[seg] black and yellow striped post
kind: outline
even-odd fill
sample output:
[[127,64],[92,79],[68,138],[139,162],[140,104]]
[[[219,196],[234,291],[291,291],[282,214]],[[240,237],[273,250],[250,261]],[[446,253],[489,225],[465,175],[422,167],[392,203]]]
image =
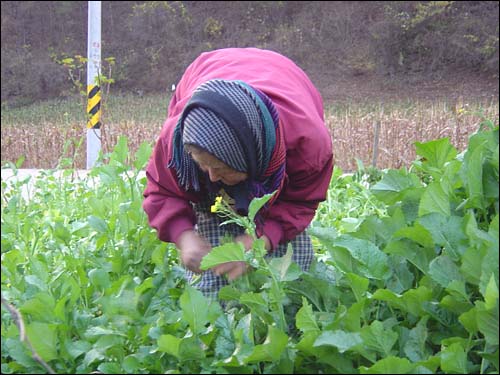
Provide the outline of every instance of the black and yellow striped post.
[[101,117],[101,91],[99,86],[94,84],[95,85],[88,85],[87,90],[87,115],[88,117],[87,128],[91,129],[100,129],[101,123],[100,121]]
[[101,149],[101,92],[98,82],[98,78],[100,73],[101,55],[101,1],[88,1],[88,51],[87,74],[87,169],[91,169],[95,164]]

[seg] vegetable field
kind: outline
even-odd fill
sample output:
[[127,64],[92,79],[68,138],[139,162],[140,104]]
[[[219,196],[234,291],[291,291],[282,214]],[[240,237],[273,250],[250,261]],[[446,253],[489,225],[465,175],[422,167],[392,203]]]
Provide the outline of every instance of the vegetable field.
[[205,267],[224,260],[247,260],[254,270],[220,291],[220,302],[208,299],[185,281],[174,245],[159,242],[141,207],[145,178],[138,172],[144,169],[152,148],[144,142],[131,159],[126,138],[119,138],[113,151],[83,179],[74,179],[70,168],[57,175],[50,169],[35,181],[27,199],[20,193],[29,180],[2,179],[1,251],[2,337],[2,373],[251,373],[387,373],[499,373],[499,141],[498,124],[487,120],[469,139],[466,150],[459,153],[446,137],[413,144],[417,157],[408,168],[378,170],[361,168],[355,174],[345,174],[336,166],[326,201],[322,203],[309,230],[317,252],[312,268],[306,273],[291,261],[291,254],[269,261],[256,250],[252,259],[244,258],[232,242],[215,249]]

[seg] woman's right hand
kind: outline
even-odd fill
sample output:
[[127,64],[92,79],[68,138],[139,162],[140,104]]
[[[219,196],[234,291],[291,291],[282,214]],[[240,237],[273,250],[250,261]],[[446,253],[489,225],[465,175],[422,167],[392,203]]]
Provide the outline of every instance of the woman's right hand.
[[187,230],[182,233],[177,240],[176,245],[180,252],[181,260],[185,267],[191,271],[197,273],[201,273],[200,266],[202,258],[211,251],[211,245],[204,239],[194,230]]

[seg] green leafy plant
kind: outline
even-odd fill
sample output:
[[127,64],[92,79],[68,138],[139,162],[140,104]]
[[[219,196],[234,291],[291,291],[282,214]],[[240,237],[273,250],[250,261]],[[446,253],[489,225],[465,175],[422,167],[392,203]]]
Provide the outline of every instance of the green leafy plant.
[[[366,190],[342,173],[335,175],[331,190],[349,190],[349,195],[331,191],[331,196],[358,203],[374,197],[383,205],[385,215],[360,209],[359,223],[348,231],[336,231],[336,221],[319,216],[309,231],[322,248],[308,272],[302,272],[291,260],[290,252],[278,259],[260,258],[264,253],[260,246],[247,252],[230,242],[203,261],[206,267],[232,260],[243,260],[252,265],[253,272],[221,289],[219,294],[224,310],[186,282],[174,246],[159,242],[141,207],[146,179],[142,173],[152,148],[146,144],[131,158],[126,140],[121,138],[105,164],[98,163],[85,177],[75,178],[74,170],[45,170],[35,179],[22,176],[11,163],[15,177],[2,179],[1,209],[2,373],[438,373],[498,373],[498,277],[499,220],[498,125],[482,129],[471,137],[466,151],[458,153],[445,138],[415,144],[419,157],[410,168],[384,170],[381,179]],[[252,222],[242,218],[250,234],[254,233]],[[252,213],[257,213],[266,198],[252,206]],[[341,220],[342,209],[335,214]]]
[[[470,138],[468,150],[459,155],[446,138],[415,144],[419,158],[414,162],[411,170],[402,169],[385,171],[381,180],[371,187],[371,192],[388,206],[386,217],[366,216],[354,232],[331,237],[326,230],[314,227],[312,231],[329,251],[330,257],[327,261],[340,271],[338,280],[341,289],[348,288],[353,291],[356,303],[346,306],[347,315],[343,323],[343,335],[359,333],[365,349],[353,345],[345,350],[358,353],[373,364],[369,366],[360,363],[359,368],[363,373],[430,371],[435,372],[439,368],[446,373],[485,373],[498,370],[498,183],[498,127],[488,131],[479,131]],[[351,321],[355,306],[359,306],[356,321]],[[375,343],[368,336],[369,331],[377,338]],[[384,332],[374,333],[383,326]]]
[[[236,213],[221,197],[217,197],[215,203],[212,207],[212,211],[227,219],[223,224],[234,223],[243,227],[246,233],[252,236],[253,242],[251,249],[246,251],[241,243],[230,242],[216,247],[202,259],[201,266],[201,270],[206,270],[219,264],[234,261],[242,261],[246,263],[251,267],[260,271],[262,276],[269,277],[271,283],[262,285],[268,290],[265,295],[269,301],[270,315],[276,315],[279,329],[284,332],[287,330],[287,326],[282,304],[285,294],[279,282],[279,275],[276,275],[276,270],[273,270],[265,258],[266,251],[264,240],[257,238],[255,224],[254,220],[257,213],[272,197],[276,192],[258,198],[254,198],[249,205],[248,216],[242,216]],[[290,258],[291,252],[286,255]]]

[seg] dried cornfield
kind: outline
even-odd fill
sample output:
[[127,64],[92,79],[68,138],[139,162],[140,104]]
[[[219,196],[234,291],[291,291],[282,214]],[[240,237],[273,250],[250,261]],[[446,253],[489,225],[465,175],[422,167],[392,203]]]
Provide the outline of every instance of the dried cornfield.
[[388,168],[398,168],[410,165],[416,158],[414,142],[424,142],[445,137],[449,138],[451,144],[461,151],[466,148],[469,136],[478,130],[482,122],[486,119],[492,120],[498,125],[498,103],[488,103],[472,105],[456,102],[452,104],[444,102],[438,103],[419,103],[412,107],[379,105],[368,112],[360,113],[348,108],[344,111],[328,115],[326,119],[331,131],[334,153],[334,163],[346,171],[354,171],[357,167],[356,159],[361,160],[365,166],[371,165],[381,169]]
[[[25,158],[22,168],[33,168],[48,169],[60,167],[69,167],[79,169],[86,169],[86,129],[84,125],[73,124],[72,126],[64,128],[60,126],[49,124],[51,125],[2,127],[2,143],[1,147],[2,163],[9,162],[15,163],[21,157]],[[146,126],[124,121],[126,122],[106,124],[101,130],[101,138],[102,150],[104,154],[111,152],[120,135],[127,137],[131,159],[141,143],[145,141],[153,144],[160,131],[161,127]]]
[[[469,136],[477,130],[484,119],[489,119],[497,123],[499,114],[498,101],[479,103],[467,103],[462,100],[451,102],[416,102],[379,104],[356,104],[326,107],[325,120],[331,131],[334,154],[334,163],[345,171],[354,171],[357,167],[356,159],[361,160],[365,166],[373,165],[379,168],[397,168],[410,165],[415,158],[414,142],[423,142],[448,136],[451,143],[460,151],[466,148]],[[67,115],[64,124],[50,122],[43,120],[24,123],[19,121],[9,124],[12,119],[2,118],[1,137],[1,151],[2,163],[13,162],[24,156],[23,168],[55,168],[60,166],[84,169],[86,162],[86,129],[83,121],[71,120]],[[124,113],[127,103],[121,109],[110,106],[102,130],[102,150],[109,153],[121,134],[128,138],[131,158],[140,144],[145,141],[153,143],[160,131],[164,119],[161,111],[149,118],[138,119],[129,114]],[[162,98],[163,107],[165,102]]]

